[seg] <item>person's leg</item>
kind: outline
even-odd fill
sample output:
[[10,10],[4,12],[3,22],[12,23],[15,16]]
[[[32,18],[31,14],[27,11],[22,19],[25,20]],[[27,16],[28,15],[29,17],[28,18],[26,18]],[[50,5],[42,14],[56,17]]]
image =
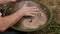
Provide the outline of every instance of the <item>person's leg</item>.
[[13,31],[6,31],[4,32],[0,32],[0,34],[19,34],[17,32]]
[[18,31],[14,29],[10,28],[8,29],[9,33],[10,31],[15,33],[16,34],[27,34],[27,32]]
[[4,32],[0,32],[0,34],[27,34],[27,32],[23,32],[15,30],[11,28],[8,28],[10,29],[6,29],[8,30]]
[[0,32],[0,34],[18,34],[18,32],[11,28],[8,29],[4,32]]

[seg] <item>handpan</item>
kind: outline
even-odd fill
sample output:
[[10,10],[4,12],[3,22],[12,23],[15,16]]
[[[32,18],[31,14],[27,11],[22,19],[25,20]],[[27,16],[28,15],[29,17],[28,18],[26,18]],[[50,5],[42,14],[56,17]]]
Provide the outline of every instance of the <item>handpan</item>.
[[[17,30],[20,31],[32,31],[39,30],[39,29],[47,24],[50,18],[49,14],[50,16],[50,14],[47,10],[46,12],[46,8],[43,9],[40,4],[41,3],[38,3],[33,1],[20,1],[22,2],[17,2],[10,7],[6,13],[6,15],[10,15],[14,13],[23,7],[23,5],[27,2],[27,4],[28,2],[27,7],[31,7],[35,6],[38,7],[39,11],[37,15],[33,18],[30,16],[23,16],[16,24],[12,26],[12,28]],[[45,9],[45,10],[44,11],[44,9]],[[9,11],[9,12],[8,13],[8,11]]]

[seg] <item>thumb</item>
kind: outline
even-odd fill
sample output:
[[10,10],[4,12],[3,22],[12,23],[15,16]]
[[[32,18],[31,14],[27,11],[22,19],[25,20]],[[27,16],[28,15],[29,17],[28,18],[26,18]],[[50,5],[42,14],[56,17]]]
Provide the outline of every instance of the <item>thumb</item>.
[[26,7],[28,3],[27,0],[24,5]]

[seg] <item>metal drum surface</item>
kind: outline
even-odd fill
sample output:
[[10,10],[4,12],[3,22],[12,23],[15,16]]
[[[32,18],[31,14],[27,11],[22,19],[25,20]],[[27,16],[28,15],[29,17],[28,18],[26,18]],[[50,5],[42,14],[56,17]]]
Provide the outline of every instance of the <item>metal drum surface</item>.
[[[27,6],[30,7],[34,6],[38,7],[40,11],[39,11],[37,15],[33,18],[29,16],[23,16],[16,24],[11,27],[14,29],[20,31],[28,32],[35,31],[39,30],[45,27],[50,23],[52,18],[52,14],[50,10],[49,12],[49,9],[44,5],[38,2],[32,1],[20,1],[22,2],[18,2],[14,4],[10,7],[6,13],[6,15],[10,15],[14,13],[20,9],[21,9],[23,5],[27,2],[28,2]],[[9,11],[9,12],[8,13],[8,11]]]

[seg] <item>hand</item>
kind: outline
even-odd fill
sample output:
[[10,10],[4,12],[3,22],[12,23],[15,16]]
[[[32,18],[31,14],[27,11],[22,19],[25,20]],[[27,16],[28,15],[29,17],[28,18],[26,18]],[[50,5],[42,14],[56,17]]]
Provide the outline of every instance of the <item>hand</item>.
[[27,1],[19,11],[22,11],[19,13],[21,13],[25,16],[35,16],[38,12],[39,10],[36,6],[32,7],[27,7],[27,3],[28,3]]

